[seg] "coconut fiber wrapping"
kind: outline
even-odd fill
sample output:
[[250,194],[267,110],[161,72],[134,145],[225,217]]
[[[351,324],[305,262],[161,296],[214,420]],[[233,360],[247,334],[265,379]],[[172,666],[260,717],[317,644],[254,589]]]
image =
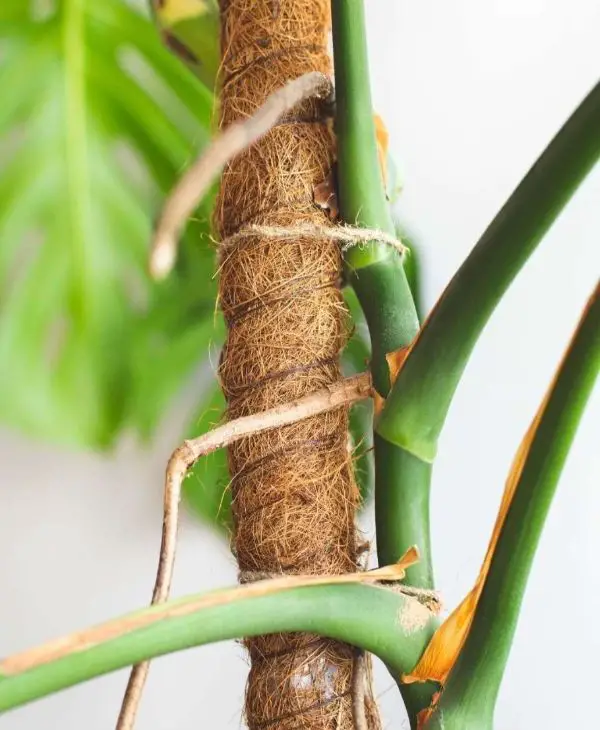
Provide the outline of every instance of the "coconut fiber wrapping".
[[[331,225],[325,213],[313,203],[313,189],[327,178],[334,160],[334,141],[324,102],[313,98],[292,111],[287,118],[225,169],[216,208],[216,226],[223,243],[220,253],[220,303],[228,325],[228,336],[220,361],[220,376],[230,419],[249,414],[298,398],[340,379],[339,355],[349,335],[348,316],[340,290],[341,258],[338,242],[304,234],[295,239],[266,237],[251,233],[228,244],[227,239],[249,223],[278,227],[304,224]],[[358,549],[354,517],[359,497],[353,475],[349,446],[347,409],[342,409],[248,438],[231,446],[228,455],[233,491],[234,545],[242,580],[265,574],[340,573],[356,570]],[[330,17],[327,0],[221,0],[222,50],[220,125],[224,126],[254,113],[271,92],[307,72],[332,73],[325,41]],[[304,633],[260,637],[247,641],[251,662],[246,701],[246,719],[250,729],[271,728],[278,730],[347,730],[354,727],[352,712],[352,675],[356,651],[342,644]],[[369,729],[380,728],[369,682],[365,699]]]

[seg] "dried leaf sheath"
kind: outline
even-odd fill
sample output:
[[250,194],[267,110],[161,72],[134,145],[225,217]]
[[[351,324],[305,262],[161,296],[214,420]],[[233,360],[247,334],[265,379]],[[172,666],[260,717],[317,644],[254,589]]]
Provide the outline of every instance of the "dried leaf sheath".
[[[220,266],[220,301],[229,328],[220,366],[220,375],[231,419],[266,409],[324,387],[340,378],[339,354],[348,336],[348,319],[339,288],[341,265],[339,244],[326,237],[302,236],[277,240],[251,232],[223,248]],[[345,407],[287,427],[245,439],[229,448],[235,529],[234,546],[242,577],[258,573],[344,573],[356,569],[357,541],[354,518],[358,498],[348,447],[348,413]],[[313,188],[327,178],[333,164],[334,144],[323,102],[316,99],[301,104],[281,123],[225,169],[216,209],[216,224],[222,240],[236,234],[242,226],[252,223],[268,226],[330,225],[325,213],[313,204]],[[272,91],[294,78],[311,71],[331,73],[325,38],[329,20],[326,0],[222,1],[221,125],[225,126],[254,113]],[[300,634],[257,638],[247,642],[252,662],[247,692],[246,718],[250,728],[348,730],[354,727],[351,696],[354,653],[350,647],[313,636]],[[370,729],[380,726],[371,696],[367,691],[367,713]]]

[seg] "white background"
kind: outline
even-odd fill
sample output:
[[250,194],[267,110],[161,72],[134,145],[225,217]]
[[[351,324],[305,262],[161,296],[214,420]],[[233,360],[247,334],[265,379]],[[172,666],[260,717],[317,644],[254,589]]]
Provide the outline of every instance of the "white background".
[[[430,306],[506,197],[577,103],[597,80],[600,64],[600,4],[595,0],[468,0],[442,1],[372,0],[367,3],[375,106],[390,128],[392,148],[406,181],[400,211],[422,242],[425,303]],[[178,440],[187,415],[183,396],[149,452],[127,442],[111,457],[65,453],[6,432],[0,433],[0,656],[144,605],[148,600],[154,575],[161,517],[161,478],[166,457]],[[457,394],[441,443],[433,493],[433,530],[437,579],[448,606],[453,607],[472,583],[484,551],[512,456],[549,380],[600,269],[600,167],[588,179],[512,287],[482,337]],[[597,388],[566,467],[533,570],[496,715],[498,730],[588,728],[594,721],[600,647],[600,531],[600,394]],[[241,648],[232,643],[190,651],[155,662],[140,715],[139,730],[237,729],[246,668]],[[126,675],[118,673],[47,699],[0,719],[2,730],[105,730],[113,725]],[[234,583],[236,570],[225,543],[188,517],[183,527],[174,590],[179,595]],[[404,727],[402,709],[384,669],[377,675],[387,727]]]

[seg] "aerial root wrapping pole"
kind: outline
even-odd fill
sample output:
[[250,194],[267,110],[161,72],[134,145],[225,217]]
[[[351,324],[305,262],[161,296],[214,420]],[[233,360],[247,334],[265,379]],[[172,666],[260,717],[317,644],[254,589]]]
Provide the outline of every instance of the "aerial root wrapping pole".
[[[372,396],[371,376],[368,372],[341,380],[324,389],[307,395],[293,402],[283,404],[267,411],[240,418],[224,424],[201,436],[191,440],[187,440],[172,453],[166,469],[164,493],[163,526],[158,568],[152,598],[152,605],[163,603],[169,598],[176,553],[180,500],[183,481],[191,467],[203,456],[249,435],[290,424],[302,419],[346,405],[351,405]],[[149,668],[149,661],[137,664],[132,668],[117,722],[117,730],[131,730],[134,726]]]
[[[190,217],[226,164],[245,151],[277,125],[284,115],[305,99],[327,97],[332,91],[331,81],[323,74],[311,72],[289,81],[282,87],[272,92],[265,102],[250,117],[232,124],[219,134],[182,176],[164,204],[155,227],[149,261],[150,272],[155,279],[162,279],[170,273],[176,260],[179,235]],[[220,242],[221,252],[230,245],[234,245],[250,233],[275,238],[297,238],[302,235],[328,237],[341,243],[343,250],[372,241],[384,243],[404,255],[408,249],[396,237],[378,229],[357,228],[347,225],[332,226],[309,222],[286,227],[258,225],[254,222],[242,227],[226,240]]]

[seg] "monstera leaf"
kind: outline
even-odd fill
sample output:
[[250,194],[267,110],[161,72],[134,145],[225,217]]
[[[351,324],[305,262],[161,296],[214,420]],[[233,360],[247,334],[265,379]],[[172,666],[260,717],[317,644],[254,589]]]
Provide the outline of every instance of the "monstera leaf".
[[[183,485],[183,493],[187,504],[201,519],[221,529],[229,530],[232,524],[230,479],[228,474],[226,452],[223,448],[202,457],[195,465]],[[195,419],[190,426],[188,436],[194,438],[206,432],[223,421],[226,411],[225,399],[219,386],[216,383],[206,396]]]
[[207,240],[210,200],[205,203],[190,226],[176,273],[161,285],[152,284],[146,273],[146,257],[153,221],[163,197],[187,163],[208,139],[213,94],[177,59],[169,53],[151,21],[120,0],[60,0],[54,3],[5,0],[0,5],[0,361],[0,420],[38,437],[84,447],[108,446],[125,424],[149,435],[172,394],[218,336],[214,328],[213,252]]

